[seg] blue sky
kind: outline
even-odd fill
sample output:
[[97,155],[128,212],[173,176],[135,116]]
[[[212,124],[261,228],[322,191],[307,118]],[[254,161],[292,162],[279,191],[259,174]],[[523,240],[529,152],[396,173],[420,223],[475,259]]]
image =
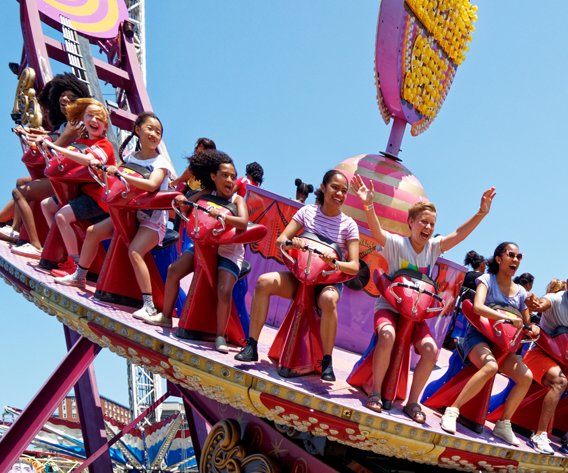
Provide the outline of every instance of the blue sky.
[[[247,162],[258,161],[265,167],[265,188],[292,197],[296,176],[316,186],[324,172],[352,155],[384,151],[390,128],[383,123],[377,108],[373,70],[374,46],[379,2],[370,0],[250,1],[245,2],[168,0],[146,2],[148,90],[153,106],[165,125],[165,140],[177,170],[181,171],[197,137],[209,136],[234,159],[241,175]],[[478,20],[470,48],[438,117],[423,135],[412,138],[407,130],[400,155],[404,164],[419,178],[429,197],[438,207],[437,233],[449,233],[477,210],[482,191],[493,185],[498,189],[491,213],[470,238],[445,256],[460,263],[468,249],[475,249],[488,257],[500,241],[516,240],[525,255],[520,270],[535,274],[535,291],[540,294],[551,277],[566,278],[564,237],[568,231],[564,208],[567,170],[564,141],[568,98],[565,86],[567,62],[564,36],[568,2],[550,0],[539,9],[532,2],[478,0]],[[63,329],[58,322],[24,300],[6,285],[1,285],[0,294],[5,308],[0,348],[3,381],[0,385],[0,405],[25,406],[64,355]],[[4,2],[0,33],[4,45],[0,51],[0,125],[4,154],[0,185],[7,200],[17,177],[24,174],[17,140],[9,130],[16,78],[6,66],[9,61],[18,61],[22,52],[18,2]],[[101,393],[120,402],[127,403],[125,362],[104,350],[96,364]]]

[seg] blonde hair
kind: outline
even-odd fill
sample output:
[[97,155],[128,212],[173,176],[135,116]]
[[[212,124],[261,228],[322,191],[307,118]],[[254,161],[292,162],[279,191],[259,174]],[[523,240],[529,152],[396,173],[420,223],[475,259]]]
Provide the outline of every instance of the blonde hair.
[[108,126],[109,118],[109,113],[102,103],[92,98],[81,98],[67,105],[65,112],[68,121],[75,124],[82,120],[86,109],[90,106],[95,106],[100,110],[92,114],[102,121]]
[[561,291],[566,290],[566,282],[556,278],[553,278],[548,284],[546,287],[546,292],[547,294],[560,292]]
[[415,219],[424,211],[430,211],[437,214],[436,208],[434,204],[430,202],[417,202],[410,207],[408,211],[408,219]]

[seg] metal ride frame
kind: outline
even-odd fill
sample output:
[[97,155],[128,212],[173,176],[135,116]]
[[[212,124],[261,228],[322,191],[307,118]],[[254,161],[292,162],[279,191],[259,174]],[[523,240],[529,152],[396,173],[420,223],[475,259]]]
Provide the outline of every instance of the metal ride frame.
[[[169,383],[167,393],[157,399],[159,378],[145,369],[129,363],[130,397],[135,419],[112,439],[107,439],[94,370],[92,363],[102,348],[65,326],[64,330],[68,353],[60,364],[0,441],[0,471],[6,471],[15,462],[30,443],[72,387],[75,391],[87,459],[74,471],[78,472],[88,468],[91,473],[109,473],[113,471],[109,448],[147,416],[153,412],[172,394],[183,398],[190,431],[198,462],[200,454],[197,432],[204,427],[192,406],[188,392]],[[42,29],[42,21],[61,32],[66,26],[47,17],[41,17],[35,0],[20,0],[20,15],[24,45],[18,73],[31,66],[36,72],[36,87],[41,88],[53,77],[49,60],[54,60],[69,66],[90,82],[97,97],[98,79],[103,80],[116,88],[117,105],[108,103],[112,124],[123,130],[130,130],[137,114],[152,108],[144,83],[145,75],[140,65],[145,62],[144,1],[126,0],[131,22],[123,22],[116,38],[107,40],[85,37],[78,33],[78,51],[72,51],[66,34],[64,43],[45,35]],[[94,57],[90,54],[90,44],[96,44],[107,57],[107,62]],[[141,387],[138,381],[143,379],[145,383]]]

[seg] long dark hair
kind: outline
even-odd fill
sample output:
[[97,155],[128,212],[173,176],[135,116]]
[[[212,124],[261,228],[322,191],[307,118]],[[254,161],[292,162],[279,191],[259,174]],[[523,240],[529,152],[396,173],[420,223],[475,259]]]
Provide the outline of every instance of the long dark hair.
[[495,249],[493,256],[488,263],[488,273],[496,275],[499,269],[499,265],[496,261],[496,257],[502,255],[508,245],[513,245],[518,248],[517,243],[508,241],[507,242],[503,242],[498,245]]
[[55,76],[44,87],[38,97],[39,103],[47,109],[49,121],[55,130],[67,120],[66,116],[61,112],[59,102],[60,96],[66,91],[71,91],[79,98],[90,98],[88,86],[71,73],[62,73]]
[[[349,182],[346,176],[340,171],[335,169],[331,169],[324,174],[321,185],[326,186],[331,180],[335,175],[340,175],[344,177],[347,182]],[[321,186],[314,192],[316,199],[316,204],[320,205],[324,205],[324,195],[322,191]]]
[[[119,148],[119,156],[122,160],[123,151],[135,135],[138,139],[139,138],[136,132],[136,127],[142,126],[148,119],[152,118],[158,121],[160,125],[161,129],[162,137],[164,133],[164,128],[162,122],[154,112],[147,111],[139,113],[133,125],[132,130],[130,134],[122,143]],[[137,141],[135,150],[140,150],[140,145]]]
[[208,149],[200,153],[195,154],[189,158],[189,167],[196,179],[200,181],[204,189],[211,191],[215,190],[215,184],[211,177],[211,173],[215,173],[218,171],[221,164],[230,164],[234,166],[233,160],[224,152],[214,149]]

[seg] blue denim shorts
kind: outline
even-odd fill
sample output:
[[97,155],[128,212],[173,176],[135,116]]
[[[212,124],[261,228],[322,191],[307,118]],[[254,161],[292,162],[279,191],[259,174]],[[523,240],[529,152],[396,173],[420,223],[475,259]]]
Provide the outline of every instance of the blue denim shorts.
[[464,361],[468,359],[468,355],[475,346],[481,343],[485,343],[488,345],[490,343],[487,338],[476,329],[472,324],[468,323],[468,324],[462,344],[463,353]]
[[[241,271],[240,270],[236,263],[222,256],[218,255],[218,262],[217,267],[219,270],[223,270],[228,272],[232,274],[237,280]],[[183,252],[188,254],[194,255],[194,246],[190,246]]]

